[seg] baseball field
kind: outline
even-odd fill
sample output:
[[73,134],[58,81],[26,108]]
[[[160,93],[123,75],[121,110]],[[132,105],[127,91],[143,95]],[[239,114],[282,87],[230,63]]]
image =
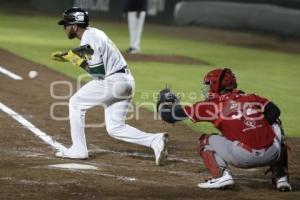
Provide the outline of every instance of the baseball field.
[[[170,155],[164,166],[155,167],[152,154],[149,149],[115,140],[109,137],[101,124],[104,120],[102,108],[91,109],[87,114],[87,123],[86,134],[91,156],[88,160],[80,161],[65,160],[56,158],[54,149],[60,145],[70,146],[70,140],[67,104],[69,96],[75,92],[78,84],[78,77],[82,77],[84,71],[67,63],[58,63],[50,59],[50,53],[59,50],[65,50],[78,46],[79,40],[68,40],[62,28],[56,25],[58,18],[42,16],[29,16],[0,14],[0,66],[19,76],[23,80],[16,80],[0,72],[0,122],[1,126],[0,157],[0,199],[162,199],[300,199],[300,175],[299,171],[300,161],[300,130],[298,123],[300,112],[299,104],[300,84],[300,41],[254,34],[195,27],[168,27],[146,24],[142,42],[142,55],[124,55],[136,82],[136,91],[132,110],[129,114],[128,123],[148,132],[168,132],[170,137]],[[291,193],[280,193],[273,189],[269,175],[264,175],[265,167],[248,170],[232,169],[237,186],[231,190],[208,191],[197,188],[197,184],[208,174],[195,150],[197,139],[202,132],[217,132],[211,125],[204,123],[194,124],[190,122],[179,123],[173,126],[158,121],[154,112],[157,92],[167,85],[180,94],[182,102],[189,103],[201,100],[202,77],[210,70],[217,67],[231,67],[238,78],[239,89],[269,98],[281,108],[282,119],[291,149],[289,162],[292,186],[296,189]],[[91,21],[91,25],[104,30],[123,52],[128,46],[127,22],[105,22],[101,21]],[[38,76],[32,79],[27,76],[30,70],[38,71]]]

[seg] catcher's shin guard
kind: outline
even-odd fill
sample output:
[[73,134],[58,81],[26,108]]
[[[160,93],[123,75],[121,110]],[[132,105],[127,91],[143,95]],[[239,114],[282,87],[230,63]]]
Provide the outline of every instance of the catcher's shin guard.
[[279,158],[274,165],[271,166],[271,170],[272,174],[271,179],[272,177],[272,183],[275,184],[276,184],[276,179],[277,179],[284,176],[288,176],[288,156],[287,149],[283,143],[281,146],[281,150]]
[[204,134],[199,138],[198,145],[198,151],[203,160],[203,162],[206,167],[214,179],[222,176],[223,172],[224,169],[219,166],[215,158],[214,152],[209,150],[205,150],[205,145],[206,145],[210,144],[208,142],[209,135],[205,134]]
[[288,155],[287,148],[285,144],[282,144],[282,146],[280,156],[276,163],[275,164],[271,166],[271,170],[272,174],[271,177],[273,185],[280,191],[292,191],[292,188],[289,182],[288,163]]
[[222,176],[223,172],[224,169],[219,166],[218,165],[215,158],[214,153],[215,152],[209,151],[204,151],[199,155],[202,157],[203,161],[204,164],[212,176],[213,178],[217,178]]
[[279,157],[277,161],[272,165],[271,165],[269,170],[272,172],[271,178],[272,180],[272,184],[280,191],[292,191],[292,188],[290,184],[289,183],[288,162],[288,150],[289,148],[286,143],[284,136],[284,131],[282,126],[281,121],[278,121],[278,124],[281,130],[281,149]]

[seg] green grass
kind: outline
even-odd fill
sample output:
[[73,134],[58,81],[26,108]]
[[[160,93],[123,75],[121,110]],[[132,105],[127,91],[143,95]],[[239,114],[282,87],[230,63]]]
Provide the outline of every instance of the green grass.
[[[204,66],[173,64],[133,62],[129,62],[130,67],[136,81],[136,89],[135,102],[138,104],[155,101],[155,93],[164,87],[165,83],[169,83],[176,92],[183,92],[182,100],[186,102],[193,102],[200,98],[200,93],[202,78],[204,74],[215,67],[220,67],[227,66],[232,68],[237,76],[240,89],[250,92],[254,92],[270,99],[280,106],[282,113],[282,118],[289,136],[300,136],[300,128],[297,124],[300,113],[300,107],[297,105],[300,101],[300,91],[299,87],[300,83],[300,58],[298,55],[245,48],[190,40],[187,38],[178,38],[171,35],[163,35],[149,31],[144,33],[143,40],[143,49],[144,53],[159,54],[172,54],[183,55],[202,60],[212,64],[212,66]],[[62,63],[51,61],[49,56],[53,51],[64,50],[77,46],[80,42],[77,40],[67,40],[62,28],[56,25],[58,18],[0,15],[0,47],[26,58],[45,65],[51,68],[74,78],[83,73],[81,69],[74,67],[67,63]],[[125,49],[128,45],[127,24],[106,23],[101,21],[91,24],[97,27],[104,30],[117,45],[121,49]],[[194,124],[185,122],[194,129],[200,131],[215,131],[210,125],[203,123]],[[190,93],[196,93],[196,97],[191,98]],[[146,107],[151,110],[153,107]]]

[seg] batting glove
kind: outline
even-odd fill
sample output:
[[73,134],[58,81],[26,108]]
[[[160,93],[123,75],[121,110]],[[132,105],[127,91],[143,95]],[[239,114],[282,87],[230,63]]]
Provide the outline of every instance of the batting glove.
[[83,68],[87,66],[88,64],[86,59],[82,58],[78,55],[76,54],[71,50],[69,50],[67,54],[63,56],[62,55],[63,59],[65,59],[67,61],[71,62],[73,65],[83,67]]
[[63,53],[60,51],[55,51],[57,52],[53,52],[51,55],[51,59],[54,60],[62,62],[66,62],[69,61],[63,58]]

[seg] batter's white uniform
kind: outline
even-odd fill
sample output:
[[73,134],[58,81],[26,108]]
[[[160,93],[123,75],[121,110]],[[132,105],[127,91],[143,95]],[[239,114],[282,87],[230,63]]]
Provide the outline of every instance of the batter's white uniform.
[[127,67],[127,64],[119,50],[103,31],[95,28],[88,27],[82,36],[80,45],[84,45],[89,44],[95,52],[92,57],[88,62],[90,67],[88,71],[94,78],[77,91],[71,98],[69,102],[69,114],[71,129],[71,134],[73,145],[66,151],[57,153],[57,156],[72,158],[88,158],[88,150],[85,135],[85,114],[87,109],[96,106],[103,106],[105,110],[105,116],[106,130],[111,137],[124,141],[141,145],[153,148],[157,163],[161,152],[165,147],[165,139],[166,135],[162,133],[154,134],[145,133],[129,125],[125,124],[125,120],[129,104],[132,98],[134,92],[135,84],[134,80]]

